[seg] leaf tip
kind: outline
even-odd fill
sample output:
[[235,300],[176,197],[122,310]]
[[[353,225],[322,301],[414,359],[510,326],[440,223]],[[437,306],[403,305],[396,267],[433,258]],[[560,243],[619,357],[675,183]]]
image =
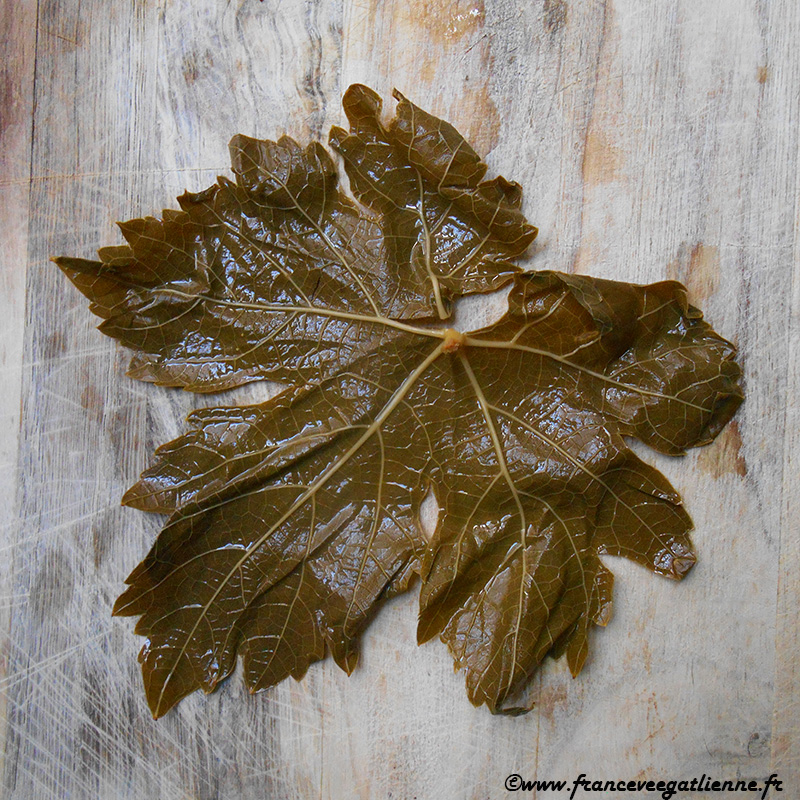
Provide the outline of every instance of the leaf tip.
[[676,580],[682,580],[692,569],[697,561],[696,553],[688,553],[673,560],[670,577]]
[[153,721],[158,720],[171,710],[175,703],[171,703],[163,707],[162,702],[162,697],[155,698],[155,705],[152,704],[150,697],[148,693],[148,703]]
[[123,610],[126,604],[121,602],[124,596],[120,595],[115,602],[112,608],[111,616],[116,617],[125,616],[124,610]]

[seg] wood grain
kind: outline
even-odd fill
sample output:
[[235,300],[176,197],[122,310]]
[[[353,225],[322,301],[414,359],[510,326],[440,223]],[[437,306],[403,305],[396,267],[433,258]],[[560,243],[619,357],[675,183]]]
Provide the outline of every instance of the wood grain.
[[[783,453],[784,467],[782,489],[783,512],[781,529],[776,640],[775,711],[774,722],[773,769],[796,781],[800,775],[800,625],[800,539],[798,535],[800,515],[800,404],[797,400],[800,395],[800,269],[800,238],[795,234],[793,244],[792,259],[795,266],[791,288],[791,310],[786,332],[787,348],[787,374]],[[794,231],[800,231],[800,203],[795,203]],[[800,183],[794,189],[800,197]]]
[[[800,364],[800,174],[798,168],[800,10],[792,0],[664,3],[539,1],[327,0],[190,0],[1,1],[5,63],[2,114],[2,402],[2,476],[0,727],[4,798],[501,798],[506,775],[571,779],[582,772],[598,778],[754,777],[778,771],[792,797],[800,792],[798,475]],[[131,622],[109,617],[123,578],[148,549],[160,522],[119,506],[119,498],[146,465],[154,446],[181,432],[184,414],[195,405],[251,401],[273,390],[263,386],[205,399],[137,383],[123,376],[128,356],[96,332],[84,302],[47,260],[53,254],[83,255],[120,240],[111,223],[171,206],[182,189],[199,189],[227,170],[227,139],[235,132],[264,137],[324,138],[331,123],[341,124],[340,93],[353,81],[367,82],[388,99],[392,87],[459,126],[497,171],[524,185],[526,214],[542,230],[527,265],[639,281],[682,279],[717,330],[740,345],[748,400],[716,444],[678,460],[642,453],[678,487],[695,522],[700,562],[687,581],[675,586],[616,559],[616,615],[608,629],[595,633],[590,665],[574,682],[561,662],[548,665],[534,687],[538,708],[521,719],[496,718],[471,707],[443,645],[415,646],[415,597],[398,598],[382,613],[365,638],[361,665],[349,679],[329,663],[314,666],[306,678],[250,698],[236,675],[210,697],[192,696],[157,724],[150,719],[141,689]],[[461,315],[467,324],[494,312],[471,304]]]
[[[23,334],[25,327],[25,280],[28,250],[28,240],[33,91],[36,39],[36,4],[32,2],[13,4],[8,0],[0,1],[0,39],[3,43],[3,65],[0,69],[0,229],[3,233],[0,255],[0,373],[3,378],[3,391],[0,395],[0,428],[5,433],[0,440],[0,529],[8,533],[16,527],[17,454],[19,449],[20,408],[23,362]],[[15,594],[12,588],[13,577],[7,558],[0,561],[0,652],[8,653],[11,646],[9,635],[14,607],[26,602],[26,596]],[[5,693],[0,692],[0,740],[6,744],[0,756],[0,772],[13,767],[13,730],[8,724],[10,710]],[[8,680],[7,659],[0,660],[0,684]]]

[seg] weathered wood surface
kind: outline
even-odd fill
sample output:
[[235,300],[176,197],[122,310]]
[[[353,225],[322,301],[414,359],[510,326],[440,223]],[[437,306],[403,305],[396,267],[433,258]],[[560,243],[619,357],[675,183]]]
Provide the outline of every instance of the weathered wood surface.
[[[581,772],[600,778],[762,777],[776,769],[793,797],[800,796],[798,457],[799,450],[800,178],[798,171],[800,7],[794,0],[642,3],[631,0],[436,3],[431,0],[231,0],[2,0],[3,63],[1,200],[2,474],[0,725],[4,798],[500,798],[506,775],[571,779]],[[365,639],[361,665],[349,680],[331,664],[316,665],[305,679],[250,698],[236,676],[210,697],[194,696],[154,724],[141,692],[132,622],[109,617],[121,580],[147,550],[159,521],[119,506],[119,497],[146,464],[154,446],[180,432],[184,414],[194,405],[220,402],[135,383],[123,375],[128,355],[96,332],[84,302],[47,260],[53,254],[90,255],[98,246],[119,241],[111,222],[166,208],[183,188],[200,189],[226,168],[229,135],[319,137],[341,119],[339,96],[354,81],[366,82],[388,97],[392,86],[457,125],[500,172],[524,185],[528,217],[542,229],[529,264],[642,282],[670,277],[683,280],[714,326],[741,347],[748,401],[716,444],[679,460],[648,455],[679,488],[695,521],[700,563],[683,585],[673,585],[616,559],[616,615],[608,629],[595,633],[590,665],[575,682],[561,663],[550,664],[536,683],[539,708],[521,719],[495,718],[470,706],[443,645],[415,646],[415,599],[402,597],[381,615]],[[255,398],[257,388],[226,396],[225,402]]]

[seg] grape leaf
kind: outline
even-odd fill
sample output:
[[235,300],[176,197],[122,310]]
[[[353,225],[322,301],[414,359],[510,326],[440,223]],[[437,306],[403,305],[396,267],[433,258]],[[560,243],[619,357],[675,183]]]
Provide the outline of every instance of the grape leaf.
[[[245,682],[254,691],[303,674],[328,652],[348,674],[356,665],[360,636],[383,602],[421,580],[418,641],[440,636],[465,672],[469,700],[506,714],[528,710],[523,690],[546,655],[565,656],[574,675],[587,658],[589,629],[610,619],[613,577],[598,557],[604,553],[627,556],[658,574],[680,580],[694,564],[690,519],[667,480],[628,449],[627,436],[673,456],[714,439],[742,401],[734,346],[713,332],[676,281],[643,286],[552,272],[523,273],[510,260],[524,252],[537,232],[520,213],[521,187],[500,177],[485,182],[486,166],[454,128],[399,96],[395,119],[384,126],[378,95],[356,84],[343,97],[351,130],[332,129],[331,146],[342,157],[357,204],[340,189],[333,159],[318,142],[303,148],[287,136],[274,143],[237,136],[230,142],[235,182],[222,178],[208,190],[179,198],[182,210],[120,225],[128,245],[101,249],[99,261],[63,257],[55,260],[104,320],[99,329],[133,349],[132,377],[196,391],[215,391],[262,378],[284,381],[289,387],[266,404],[195,410],[187,434],[157,449],[157,460],[122,499],[130,506],[171,515],[149,553],[129,577],[113,613],[139,616],[135,631],[147,638],[140,656],[149,706],[157,718],[198,687],[211,692],[243,656]],[[444,326],[458,297],[492,290],[511,282],[508,311],[496,324],[467,334]],[[441,510],[431,541],[423,536],[419,507],[431,489]]]

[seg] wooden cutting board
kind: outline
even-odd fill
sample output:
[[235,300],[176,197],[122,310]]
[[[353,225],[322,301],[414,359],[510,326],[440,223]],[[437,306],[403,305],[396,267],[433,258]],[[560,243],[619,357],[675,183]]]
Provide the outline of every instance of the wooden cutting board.
[[[0,612],[0,743],[3,798],[50,798],[504,798],[506,775],[571,781],[580,773],[613,779],[759,778],[778,771],[790,797],[800,797],[798,637],[799,252],[800,176],[798,172],[800,6],[793,0],[704,2],[419,0],[0,0],[3,45],[0,328],[2,332]],[[471,707],[441,643],[415,647],[415,597],[392,602],[365,636],[361,665],[349,679],[329,663],[314,666],[305,678],[250,698],[236,675],[211,697],[192,696],[159,722],[150,719],[141,688],[131,621],[109,617],[123,579],[152,543],[160,521],[118,504],[158,444],[181,433],[184,414],[198,405],[252,401],[268,391],[262,386],[205,399],[126,379],[127,353],[98,334],[84,301],[47,260],[52,254],[91,256],[96,247],[121,241],[112,223],[174,206],[175,194],[207,185],[228,168],[226,142],[233,133],[315,139],[343,120],[339,102],[343,89],[358,80],[389,98],[392,87],[458,126],[495,171],[523,184],[527,216],[542,230],[527,265],[641,282],[681,279],[717,330],[740,346],[748,401],[715,444],[678,460],[642,453],[674,482],[695,522],[699,564],[679,586],[608,558],[617,577],[614,621],[594,635],[589,667],[574,681],[560,662],[548,664],[534,686],[538,707],[526,716],[508,720]]]

